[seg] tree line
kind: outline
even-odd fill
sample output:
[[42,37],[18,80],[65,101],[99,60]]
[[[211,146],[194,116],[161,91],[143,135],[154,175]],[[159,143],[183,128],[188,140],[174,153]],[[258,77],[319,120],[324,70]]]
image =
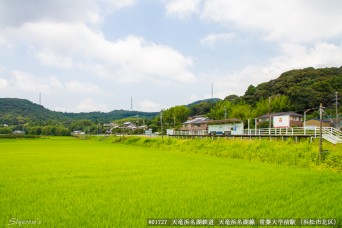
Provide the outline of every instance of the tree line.
[[[310,67],[308,68],[288,71],[282,74],[276,79],[257,85],[259,86],[250,85],[243,96],[229,95],[222,100],[217,99],[212,102],[205,101],[199,102],[191,106],[176,106],[163,111],[164,126],[168,128],[178,128],[186,121],[189,116],[202,115],[214,120],[229,118],[237,118],[243,120],[246,124],[248,119],[252,119],[268,113],[293,111],[302,114],[307,110],[312,110],[308,113],[308,118],[314,118],[319,116],[318,111],[318,107],[322,102],[329,117],[335,117],[336,92],[342,97],[342,67],[338,68],[334,67],[330,68],[315,69]],[[154,119],[154,124],[160,123],[159,116]],[[339,113],[342,109],[340,105],[341,98],[338,98]],[[250,121],[253,127],[254,121]],[[261,125],[258,127],[266,127]]]
[[[66,113],[50,111],[42,106],[38,105],[26,100],[13,98],[0,98],[0,125],[6,124],[12,127],[0,127],[0,133],[16,130],[26,130],[29,134],[44,135],[70,135],[71,131],[78,130],[88,133],[104,133],[107,129],[103,128],[103,123],[109,123],[115,120],[123,119],[117,122],[119,125],[123,121],[142,122],[154,131],[160,131],[162,121],[165,128],[180,128],[185,121],[191,116],[202,115],[214,120],[228,118],[237,118],[247,122],[248,119],[252,119],[270,112],[280,112],[293,111],[301,114],[306,110],[311,109],[312,111],[307,113],[309,118],[318,117],[317,109],[322,102],[326,111],[331,117],[335,116],[336,91],[342,97],[342,67],[338,68],[337,67],[319,69],[309,68],[293,70],[283,73],[276,79],[255,86],[251,84],[247,89],[244,95],[240,96],[233,94],[226,96],[223,100],[216,98],[197,101],[188,105],[179,105],[154,113],[132,111],[118,110],[107,113],[98,112],[84,113]],[[338,113],[342,110],[340,104]],[[120,128],[115,131],[120,134]],[[341,99],[339,98],[337,102],[339,103]]]

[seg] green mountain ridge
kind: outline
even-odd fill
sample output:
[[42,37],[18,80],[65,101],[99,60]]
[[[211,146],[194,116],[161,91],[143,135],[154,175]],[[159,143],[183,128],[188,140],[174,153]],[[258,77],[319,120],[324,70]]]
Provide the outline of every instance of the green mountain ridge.
[[[217,98],[213,98],[196,101],[185,106],[189,109],[189,115],[191,116],[207,114],[216,108],[219,112],[223,112],[220,106],[222,102],[228,101],[232,104],[249,104],[248,109],[258,109],[257,104],[261,101],[265,102],[270,98],[276,100],[280,95],[286,104],[280,111],[294,111],[302,113],[309,108],[317,108],[322,102],[325,107],[333,109],[336,101],[334,93],[338,92],[339,96],[342,96],[342,67],[336,67],[315,69],[311,67],[308,68],[292,70],[282,73],[278,78],[260,84],[256,86],[250,85],[243,96],[238,96],[233,94],[228,96],[223,100]],[[95,123],[107,123],[124,118],[137,116],[150,119],[154,118],[160,112],[145,112],[121,110],[114,110],[110,112],[69,113],[52,111],[30,101],[24,99],[12,98],[0,98],[0,124],[16,125],[30,123],[33,125],[49,125],[51,121],[58,122],[70,122],[80,120],[89,120]],[[261,108],[258,114],[264,114],[265,110]],[[276,107],[272,107],[272,111],[276,111]],[[223,114],[218,113],[220,118]]]
[[13,125],[23,124],[27,122],[33,122],[42,125],[46,124],[50,121],[65,121],[82,120],[86,119],[98,123],[108,123],[114,120],[120,119],[128,117],[137,116],[147,118],[151,118],[155,116],[158,112],[145,112],[122,110],[114,110],[108,113],[102,112],[76,113],[72,113],[60,112],[52,111],[42,106],[25,99],[13,98],[0,98],[0,124],[4,124]]

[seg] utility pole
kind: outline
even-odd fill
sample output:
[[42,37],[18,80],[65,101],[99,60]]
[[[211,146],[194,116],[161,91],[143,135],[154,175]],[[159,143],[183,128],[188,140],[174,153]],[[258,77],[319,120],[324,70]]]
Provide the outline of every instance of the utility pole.
[[227,117],[226,106],[224,106],[224,115],[225,121]]
[[250,119],[248,119],[248,135],[250,135]]
[[312,109],[308,109],[304,111],[304,124],[303,122],[304,130],[304,136],[306,133],[306,113]]
[[322,119],[323,113],[323,107],[321,102],[320,105],[320,109],[319,107],[320,113],[320,131],[319,135],[320,133],[319,149],[319,158],[320,158],[323,151],[322,146],[322,138],[323,122],[323,117]]
[[163,140],[163,118],[162,120],[163,115],[163,111],[161,109],[160,116],[161,130],[162,138],[162,142]]
[[339,129],[339,125],[338,110],[338,94],[337,90],[335,94],[336,96],[336,128]]
[[271,104],[270,106],[271,101],[271,97],[269,97],[268,107],[269,117],[269,133],[270,135],[271,125]]
[[97,138],[99,142],[99,122],[97,125]]
[[131,95],[131,106],[130,104],[131,108],[130,106],[132,112],[133,110],[133,99]]

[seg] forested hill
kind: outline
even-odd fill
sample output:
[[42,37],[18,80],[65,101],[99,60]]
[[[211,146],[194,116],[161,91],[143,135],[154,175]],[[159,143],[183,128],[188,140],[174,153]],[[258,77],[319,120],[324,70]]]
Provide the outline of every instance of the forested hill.
[[[333,108],[335,104],[335,92],[337,91],[340,98],[342,95],[342,67],[338,68],[324,68],[320,69],[308,68],[288,71],[282,74],[276,79],[260,84],[256,86],[250,85],[243,96],[231,95],[227,96],[224,101],[217,99],[210,99],[198,101],[185,106],[189,109],[189,116],[211,114],[211,119],[222,118],[223,106],[227,106],[227,110],[230,116],[234,116],[234,111],[236,114],[237,105],[249,105],[246,110],[235,118],[242,118],[248,116],[245,112],[249,112],[254,111],[252,116],[257,116],[268,112],[267,104],[263,109],[261,106],[269,97],[276,102],[278,97],[280,100],[284,101],[282,107],[276,107],[276,104],[272,104],[272,111],[296,111],[300,113],[309,108],[318,107],[321,101],[325,107]],[[89,120],[98,123],[107,123],[118,119],[135,116],[151,118],[155,117],[158,113],[152,113],[122,110],[116,110],[106,113],[101,112],[79,113],[67,113],[51,111],[42,106],[23,99],[11,98],[0,98],[0,124],[16,125],[30,122],[34,124],[43,125],[53,121],[62,122],[76,120]],[[231,105],[221,103],[229,101]],[[213,112],[217,112],[215,117]]]
[[210,112],[211,108],[212,108],[222,99],[216,98],[209,98],[211,99],[207,99],[196,101],[187,105],[190,111],[189,115],[192,116],[200,115],[204,115]]
[[324,68],[320,69],[308,68],[288,71],[282,74],[277,78],[268,82],[262,83],[255,87],[253,85],[249,86],[245,94],[242,98],[249,104],[253,105],[259,100],[278,95],[284,95],[288,97],[293,110],[303,110],[314,107],[318,107],[321,102],[327,107],[332,106],[335,100],[335,92],[337,91],[341,97],[342,93],[342,67],[338,68]]
[[136,116],[150,118],[156,116],[157,112],[144,112],[121,110],[115,110],[107,113],[101,112],[79,113],[68,113],[58,112],[52,111],[30,101],[24,99],[12,98],[0,98],[0,124],[16,125],[31,122],[42,124],[47,124],[50,122],[57,121],[80,120],[84,119],[89,120],[96,122],[103,123],[108,123],[114,120],[129,117]]

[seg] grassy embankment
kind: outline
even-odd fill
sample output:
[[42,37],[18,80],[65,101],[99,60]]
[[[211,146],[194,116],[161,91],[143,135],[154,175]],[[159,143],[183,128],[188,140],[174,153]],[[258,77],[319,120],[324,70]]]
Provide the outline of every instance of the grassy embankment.
[[124,138],[116,137],[113,141],[128,145],[133,145],[162,150],[169,150],[187,153],[191,153],[207,155],[218,157],[222,157],[252,161],[300,167],[306,167],[321,170],[327,170],[335,172],[342,172],[342,144],[334,145],[328,142],[324,141],[323,145],[324,151],[322,154],[318,154],[319,149],[318,140],[313,143],[307,140],[296,143],[291,138],[285,141],[279,140],[270,141],[269,139],[258,140],[258,139],[251,140],[245,139],[243,140],[237,139],[217,138],[213,140],[211,138],[187,140],[167,138],[163,141],[159,138],[128,137]]

